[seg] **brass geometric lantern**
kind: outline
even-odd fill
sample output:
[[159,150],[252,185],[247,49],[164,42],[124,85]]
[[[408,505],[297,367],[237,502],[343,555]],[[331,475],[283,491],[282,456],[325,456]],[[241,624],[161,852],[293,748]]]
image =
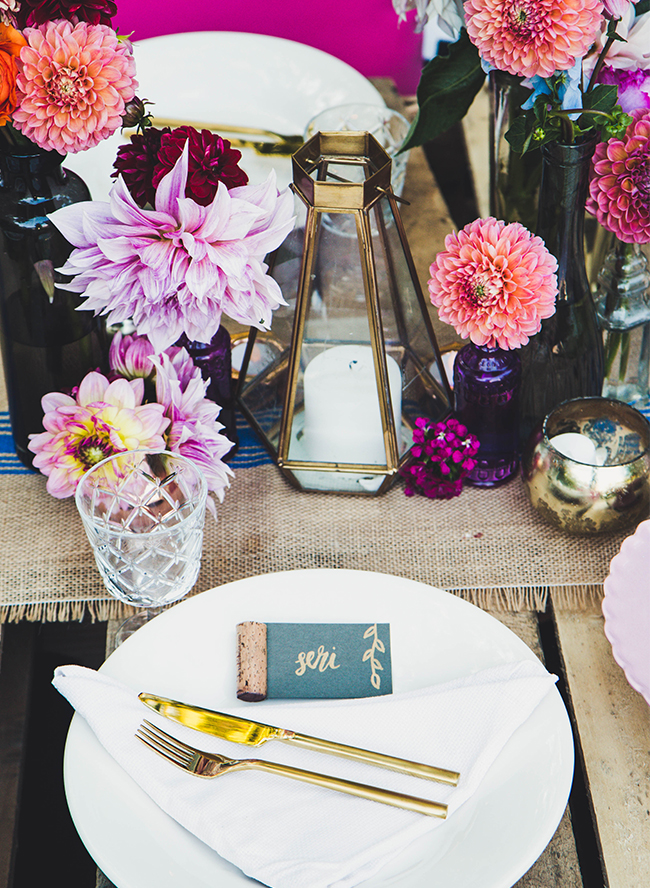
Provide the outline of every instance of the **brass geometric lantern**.
[[377,495],[389,488],[408,456],[415,419],[423,415],[439,421],[450,411],[451,393],[390,182],[392,161],[373,136],[365,132],[318,133],[293,154],[293,188],[307,211],[304,219],[275,254],[271,271],[289,305],[275,310],[271,334],[251,329],[239,377],[238,402],[288,480],[300,489]]

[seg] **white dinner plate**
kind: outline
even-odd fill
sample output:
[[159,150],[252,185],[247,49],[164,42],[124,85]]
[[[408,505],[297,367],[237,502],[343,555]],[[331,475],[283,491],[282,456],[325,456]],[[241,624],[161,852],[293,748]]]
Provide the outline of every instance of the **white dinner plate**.
[[[149,109],[160,117],[180,120],[257,127],[289,135],[302,135],[310,119],[321,111],[340,104],[356,102],[385,105],[381,95],[365,77],[349,65],[327,53],[300,43],[270,36],[235,32],[191,32],[156,37],[134,43],[139,97],[153,102]],[[66,156],[65,167],[78,173],[88,185],[94,200],[106,200],[113,181],[110,177],[118,147],[126,141],[119,131],[93,149]],[[273,167],[277,171],[279,187],[286,187],[292,179],[290,158],[260,156],[250,149],[243,149],[241,165],[254,185],[264,181]]]
[[[220,710],[244,712],[263,722],[265,703],[247,704],[236,699],[236,623],[248,620],[274,622],[390,622],[393,689],[395,693],[418,689],[496,665],[536,657],[526,644],[489,614],[450,594],[421,583],[377,573],[343,570],[308,570],[269,574],[224,585],[181,602],[143,627],[111,655],[100,670],[134,688]],[[513,735],[491,767],[476,794],[433,831],[412,845],[364,884],[364,888],[509,888],[528,870],[550,841],[565,809],[573,775],[573,741],[567,714],[557,689],[553,688],[528,720]],[[117,888],[239,888],[255,883],[161,811],[103,749],[81,716],[74,715],[67,739],[64,760],[65,789],[72,818],[87,850]]]

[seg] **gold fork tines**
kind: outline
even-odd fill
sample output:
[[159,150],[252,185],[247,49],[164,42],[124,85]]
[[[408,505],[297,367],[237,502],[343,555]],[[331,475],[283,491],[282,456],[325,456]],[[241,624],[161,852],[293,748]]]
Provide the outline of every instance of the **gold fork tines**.
[[255,769],[292,778],[311,784],[431,816],[446,818],[447,806],[437,802],[325,775],[259,759],[234,760],[222,755],[213,754],[199,750],[179,740],[145,719],[134,735],[148,747],[170,762],[193,775],[208,778],[218,777],[230,770]]

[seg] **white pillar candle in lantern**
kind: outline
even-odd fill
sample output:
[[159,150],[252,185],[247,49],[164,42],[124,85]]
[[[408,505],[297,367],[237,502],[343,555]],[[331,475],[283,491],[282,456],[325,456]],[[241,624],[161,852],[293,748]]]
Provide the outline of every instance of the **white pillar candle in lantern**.
[[[377,465],[386,463],[386,458],[372,349],[368,346],[344,345],[327,349],[309,362],[304,372],[304,422],[302,443],[308,459],[314,461]],[[402,383],[399,364],[388,354],[386,357],[392,406],[399,449],[401,425],[401,405]]]

